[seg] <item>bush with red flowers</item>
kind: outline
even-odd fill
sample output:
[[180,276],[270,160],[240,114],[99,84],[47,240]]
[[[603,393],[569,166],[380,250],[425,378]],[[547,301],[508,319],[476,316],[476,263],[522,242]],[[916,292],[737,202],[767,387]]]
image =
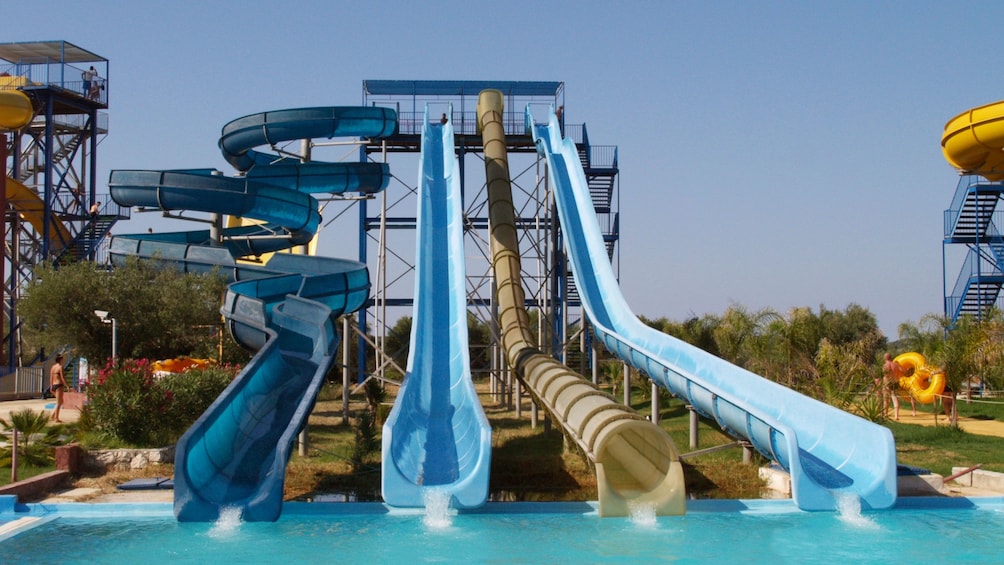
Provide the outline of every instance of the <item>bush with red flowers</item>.
[[124,360],[117,366],[111,363],[99,372],[97,379],[87,387],[88,400],[86,420],[94,430],[112,436],[134,447],[156,447],[174,443],[220,394],[237,374],[237,368],[230,366],[214,366],[161,376],[154,375],[151,362],[146,359]]

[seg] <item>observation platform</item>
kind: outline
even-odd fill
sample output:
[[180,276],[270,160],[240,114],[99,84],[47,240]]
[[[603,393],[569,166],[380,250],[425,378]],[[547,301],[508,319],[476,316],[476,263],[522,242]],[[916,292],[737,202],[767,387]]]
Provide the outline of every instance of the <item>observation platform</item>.
[[[36,42],[0,43],[0,90],[18,89],[29,95],[53,100],[53,114],[79,114],[82,109],[107,109],[109,96],[108,60],[92,52],[65,41],[42,41]],[[93,75],[87,74],[93,66]]]
[[481,91],[487,89],[500,90],[506,99],[503,120],[508,150],[518,152],[535,152],[531,136],[525,129],[525,109],[527,105],[540,106],[534,112],[544,116],[552,107],[556,109],[564,106],[564,83],[557,81],[507,81],[395,80],[363,80],[363,104],[393,108],[398,112],[399,124],[398,133],[368,146],[370,151],[383,148],[384,141],[388,151],[411,152],[419,150],[422,127],[427,103],[429,108],[429,119],[438,123],[443,114],[452,112],[456,146],[471,151],[480,151],[483,146],[481,136],[477,131],[477,100]]

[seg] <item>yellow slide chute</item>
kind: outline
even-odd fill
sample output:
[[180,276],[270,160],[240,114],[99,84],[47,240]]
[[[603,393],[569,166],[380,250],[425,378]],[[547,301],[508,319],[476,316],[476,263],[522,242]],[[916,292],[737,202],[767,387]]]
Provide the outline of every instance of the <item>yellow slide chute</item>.
[[[44,230],[45,204],[38,194],[13,178],[7,177],[5,181],[5,195],[10,206],[14,209],[40,233]],[[18,130],[29,124],[33,118],[34,113],[31,101],[24,93],[18,90],[0,90],[0,130]],[[71,240],[71,235],[63,223],[53,215],[50,215],[50,226],[54,233],[50,243],[51,251],[59,253]],[[9,79],[22,77],[2,77]]]
[[[30,223],[37,232],[41,233],[44,228],[44,214],[45,206],[43,201],[37,193],[15,179],[6,177],[6,195],[8,202],[12,208],[19,212],[22,218]],[[71,242],[71,234],[62,221],[50,212],[50,226],[53,236],[50,240],[50,252],[58,253]]]
[[22,92],[18,90],[0,90],[0,128],[11,130],[18,130],[30,123],[34,115],[33,107],[29,98]]
[[942,394],[946,385],[946,376],[942,370],[928,365],[923,355],[915,352],[908,352],[895,357],[894,361],[904,368],[904,372],[910,376],[900,377],[898,384],[901,389],[908,390],[915,399],[923,404],[931,404]]
[[1004,180],[1004,101],[999,101],[966,111],[949,120],[945,127],[941,143],[945,158],[954,167],[965,173],[978,174],[993,182]]

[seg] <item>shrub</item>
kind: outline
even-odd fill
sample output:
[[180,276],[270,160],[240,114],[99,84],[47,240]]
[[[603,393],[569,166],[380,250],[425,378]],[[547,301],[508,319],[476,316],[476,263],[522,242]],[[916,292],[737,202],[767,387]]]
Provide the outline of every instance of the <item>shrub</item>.
[[[55,426],[49,427],[49,415],[45,411],[36,412],[28,408],[12,412],[7,420],[0,418],[0,427],[6,434],[16,430],[20,435],[18,443],[20,461],[27,465],[39,467],[51,464],[53,459],[53,452],[52,447],[60,443],[60,435],[63,430],[63,426]],[[11,463],[12,446],[0,448],[0,465],[9,467]]]
[[100,372],[97,381],[88,387],[88,419],[95,430],[109,434],[131,445],[139,447],[151,447],[174,443],[223,390],[237,372],[233,367],[218,367],[191,370],[162,377],[155,377],[149,359],[124,361],[119,367],[108,366]]
[[180,373],[168,374],[158,382],[168,393],[169,399],[166,419],[175,440],[200,416],[231,382],[238,371],[235,367],[225,366],[223,367],[193,368]]

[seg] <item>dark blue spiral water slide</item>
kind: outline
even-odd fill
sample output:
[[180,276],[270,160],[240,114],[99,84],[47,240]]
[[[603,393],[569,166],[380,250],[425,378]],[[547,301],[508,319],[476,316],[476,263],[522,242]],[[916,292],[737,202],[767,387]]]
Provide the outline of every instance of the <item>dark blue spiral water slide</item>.
[[[374,107],[322,107],[273,111],[242,117],[225,125],[219,143],[224,158],[242,174],[230,178],[213,169],[158,171],[114,170],[109,181],[111,196],[118,204],[174,211],[199,211],[257,220],[256,224],[220,230],[219,238],[209,230],[115,236],[109,249],[113,263],[122,264],[129,255],[159,261],[187,272],[204,273],[215,269],[229,276],[231,281],[221,310],[236,341],[258,352],[217,400],[178,441],[175,462],[175,514],[180,521],[213,521],[227,508],[238,508],[246,521],[276,520],[281,514],[285,469],[293,442],[307,420],[339,342],[334,320],[365,305],[371,288],[366,264],[349,260],[274,252],[310,242],[321,222],[315,193],[372,193],[385,189],[390,175],[385,163],[304,163],[254,149],[293,140],[353,136],[378,139],[395,133],[398,119],[394,110]],[[238,259],[271,255],[257,264]]]

